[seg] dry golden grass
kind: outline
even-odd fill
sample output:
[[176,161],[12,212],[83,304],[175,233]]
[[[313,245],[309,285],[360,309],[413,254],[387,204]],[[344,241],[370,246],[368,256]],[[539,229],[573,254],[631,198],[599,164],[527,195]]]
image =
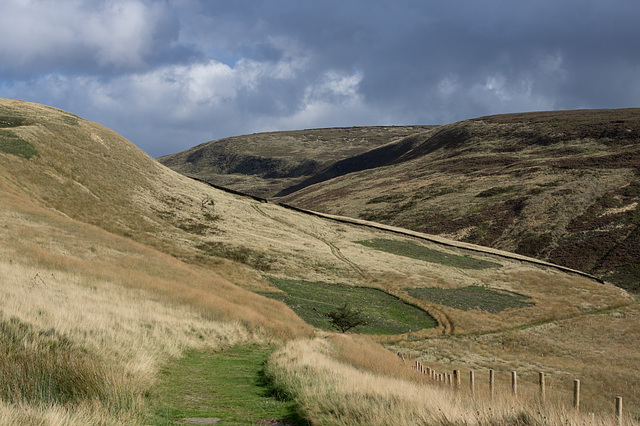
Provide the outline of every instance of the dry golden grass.
[[[56,335],[73,346],[80,357],[98,358],[94,373],[107,387],[99,396],[73,399],[70,403],[57,402],[40,404],[36,401],[15,401],[0,405],[0,424],[142,424],[145,410],[144,396],[153,385],[159,370],[170,357],[180,356],[187,349],[216,349],[238,344],[271,341],[310,333],[311,329],[282,304],[255,294],[236,286],[209,269],[185,263],[147,246],[71,219],[54,211],[44,208],[5,178],[0,178],[3,202],[0,206],[0,275],[3,281],[0,290],[0,321],[12,321],[33,327],[36,336]],[[13,376],[3,377],[11,390],[38,378]],[[56,368],[60,361],[48,362],[45,358],[42,368]],[[39,344],[26,339],[25,344]]]
[[[188,348],[218,348],[245,342],[264,341],[265,335],[233,321],[214,321],[204,318],[200,310],[181,304],[171,303],[150,291],[123,287],[118,283],[84,274],[80,271],[70,272],[3,261],[0,265],[0,276],[4,277],[0,299],[3,321],[16,318],[42,332],[54,332],[69,340],[81,350],[97,356],[108,369],[110,382],[119,383],[114,385],[134,401],[128,410],[118,410],[117,414],[106,408],[120,402],[112,400],[98,402],[86,401],[90,405],[81,407],[81,413],[89,410],[99,417],[106,416],[121,420],[127,424],[141,414],[138,410],[143,408],[142,397],[153,384],[157,371],[169,357],[179,356]],[[73,406],[62,407],[55,404],[50,410],[72,416]],[[48,410],[36,405],[32,406],[34,413]],[[8,410],[15,415],[21,411]]]
[[[348,425],[513,425],[542,425],[581,424],[608,425],[618,424],[612,413],[599,413],[592,418],[588,412],[577,413],[564,401],[548,400],[548,404],[543,404],[534,396],[527,396],[523,391],[517,399],[506,393],[496,393],[493,398],[479,390],[473,395],[468,391],[455,392],[448,387],[438,386],[412,370],[408,373],[400,371],[411,368],[397,359],[390,359],[381,347],[376,350],[370,344],[364,344],[368,349],[366,355],[355,355],[351,352],[361,351],[363,344],[344,337],[338,339],[319,338],[312,340],[302,340],[290,342],[272,356],[267,366],[268,373],[279,387],[300,402],[302,412],[315,424]],[[631,420],[625,417],[623,424],[632,424]],[[371,360],[371,356],[381,358]]]
[[478,335],[458,336],[422,341],[405,341],[394,347],[439,371],[464,370],[463,378],[471,369],[479,373],[479,380],[486,387],[487,370],[493,369],[501,380],[503,388],[507,388],[511,371],[518,371],[524,386],[535,386],[539,371],[545,372],[549,388],[557,390],[566,400],[570,397],[574,379],[581,380],[583,403],[593,407],[592,411],[611,411],[615,396],[622,396],[625,401],[626,411],[636,416],[640,416],[640,375],[637,367],[640,363],[640,305],[636,303],[628,306],[546,322],[539,325]]

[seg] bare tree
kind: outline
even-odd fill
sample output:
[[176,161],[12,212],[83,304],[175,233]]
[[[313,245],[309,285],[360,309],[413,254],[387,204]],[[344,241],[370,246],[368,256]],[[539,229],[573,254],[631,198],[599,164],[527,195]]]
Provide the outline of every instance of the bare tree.
[[215,207],[215,202],[210,197],[206,197],[201,200],[201,208],[204,209],[210,208],[213,210]]
[[353,328],[358,326],[367,324],[367,320],[360,310],[353,308],[345,302],[337,310],[329,313],[327,315],[330,319],[332,326],[342,333],[344,333]]

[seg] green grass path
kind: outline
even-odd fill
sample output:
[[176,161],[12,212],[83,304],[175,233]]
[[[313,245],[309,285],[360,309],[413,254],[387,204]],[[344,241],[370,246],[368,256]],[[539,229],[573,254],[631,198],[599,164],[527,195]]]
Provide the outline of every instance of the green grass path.
[[263,378],[263,363],[274,349],[274,347],[255,346],[235,347],[216,353],[199,352],[189,353],[183,358],[174,361],[163,370],[160,383],[152,394],[153,415],[149,422],[154,425],[193,424],[181,420],[185,418],[220,418],[219,425],[237,425],[278,424],[274,419],[280,420],[284,424],[306,424],[295,415],[295,403],[291,401],[283,401],[270,396],[268,387]]

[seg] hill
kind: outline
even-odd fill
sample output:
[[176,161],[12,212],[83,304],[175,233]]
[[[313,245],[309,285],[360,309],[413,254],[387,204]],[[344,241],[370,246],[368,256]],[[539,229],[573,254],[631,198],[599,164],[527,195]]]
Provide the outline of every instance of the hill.
[[158,158],[159,162],[185,175],[197,178],[216,185],[228,187],[257,196],[268,198],[286,188],[299,183],[314,175],[338,161],[361,153],[431,127],[431,126],[372,126],[366,127],[315,129],[252,134],[207,142],[187,150]]
[[[410,136],[337,161],[275,194],[275,200],[318,211],[374,221],[522,254],[590,273],[633,291],[640,291],[638,212],[640,197],[640,109],[584,110],[498,115],[423,129]],[[248,189],[234,186],[232,182],[227,182],[233,189]],[[263,153],[269,145],[265,139]]]
[[[450,369],[463,365],[507,371],[516,364],[527,369],[543,368],[559,377],[585,373],[594,384],[587,396],[622,392],[627,383],[640,389],[640,376],[631,366],[638,364],[638,303],[624,291],[577,272],[521,256],[369,222],[305,212],[223,191],[173,172],[152,159],[114,132],[64,111],[14,100],[0,100],[0,272],[2,280],[0,323],[0,419],[6,424],[146,424],[163,368],[174,357],[206,358],[211,351],[233,358],[237,344],[249,350],[255,345],[279,347],[268,365],[274,381],[281,367],[289,369],[288,376],[321,377],[329,384],[332,366],[339,365],[384,380],[393,366],[407,387],[417,382],[402,364],[373,341]],[[331,423],[334,413],[345,413],[344,423],[357,424],[359,417],[339,405],[359,401],[344,394],[347,388],[330,390],[333,397],[316,406],[289,384],[278,382],[279,390],[293,396],[302,415],[316,423]],[[364,310],[369,324],[360,330],[371,338],[330,335],[326,315],[345,302]],[[405,406],[406,395],[398,390],[393,403],[413,419],[437,409],[424,402]],[[612,328],[617,331],[591,347],[573,345],[576,329],[587,339]],[[316,348],[323,357],[306,365],[306,354],[293,358],[288,346]],[[618,370],[606,377],[588,371],[595,357]],[[553,340],[554,356],[534,348],[547,339]],[[384,411],[384,398],[364,394],[363,398]],[[631,408],[639,398],[634,390],[624,394]],[[512,415],[503,409],[487,415],[500,420]],[[365,352],[384,365],[352,356]],[[519,342],[517,346],[496,345],[494,340]],[[419,381],[424,391],[432,388]]]
[[282,199],[299,206],[372,220],[523,254],[591,273],[631,290],[640,291],[639,247],[640,155],[640,109],[517,114],[486,117],[445,126],[422,136],[422,141],[411,150],[385,167],[349,175],[302,190]]

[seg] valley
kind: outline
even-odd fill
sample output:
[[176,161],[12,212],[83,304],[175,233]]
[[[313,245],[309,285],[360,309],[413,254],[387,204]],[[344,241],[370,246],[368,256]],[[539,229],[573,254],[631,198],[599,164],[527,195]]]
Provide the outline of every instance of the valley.
[[[311,424],[402,424],[513,424],[513,418],[527,417],[530,424],[544,424],[546,416],[560,423],[580,418],[553,405],[543,409],[532,400],[492,405],[441,389],[403,363],[396,353],[443,370],[494,369],[501,377],[516,368],[525,375],[544,370],[554,391],[567,392],[574,377],[583,379],[585,404],[596,408],[604,424],[613,424],[609,408],[613,396],[624,395],[627,424],[634,424],[640,415],[640,304],[637,295],[572,265],[561,266],[509,250],[509,245],[478,246],[452,228],[434,235],[401,226],[411,205],[385,224],[364,219],[354,206],[364,205],[374,214],[406,204],[406,193],[420,193],[395,169],[395,177],[377,173],[412,164],[423,140],[442,130],[431,126],[384,129],[372,143],[338,153],[323,165],[333,170],[351,154],[366,155],[381,146],[398,157],[391,164],[344,174],[272,200],[237,193],[256,178],[253,174],[230,192],[180,174],[164,166],[109,129],[54,108],[13,100],[0,100],[0,266],[1,286],[0,421],[7,424],[142,424],[181,420],[165,415],[176,395],[159,394],[159,385],[190,366],[206,372],[206,357],[256,354],[252,365],[263,363],[270,390],[286,396],[287,406],[274,409]],[[633,191],[619,192],[632,175],[628,169],[586,169],[583,181],[572,166],[557,186],[547,175],[524,178],[518,185],[548,188],[582,187],[588,176],[602,176],[605,183],[594,185],[579,210],[582,218],[605,193],[615,192],[617,202],[600,201],[592,216],[608,230],[608,219],[634,214]],[[502,162],[493,164],[501,173],[484,175],[485,160],[466,170],[465,208],[478,209],[477,203],[499,200],[523,189],[504,179]],[[336,333],[326,316],[345,302],[368,315],[367,325],[348,333]],[[64,381],[65,371],[80,364],[85,372],[74,381]],[[446,197],[444,168],[432,196]],[[201,416],[224,417],[226,411],[208,407]],[[373,188],[382,182],[394,182],[397,192]],[[442,215],[453,215],[454,206],[442,203]],[[268,418],[251,412],[245,424]],[[528,218],[544,229],[545,215]],[[231,387],[234,379],[220,376],[219,382]],[[294,169],[311,156],[306,152],[298,158]],[[450,174],[452,158],[440,158]],[[285,189],[280,181],[269,189],[271,193]],[[286,183],[303,184],[305,173]],[[32,372],[9,365],[33,365]],[[577,228],[577,218],[562,220]],[[353,139],[367,139],[352,129]],[[199,414],[186,409],[185,418]],[[295,207],[278,204],[283,199]],[[465,210],[460,217],[474,217]]]

